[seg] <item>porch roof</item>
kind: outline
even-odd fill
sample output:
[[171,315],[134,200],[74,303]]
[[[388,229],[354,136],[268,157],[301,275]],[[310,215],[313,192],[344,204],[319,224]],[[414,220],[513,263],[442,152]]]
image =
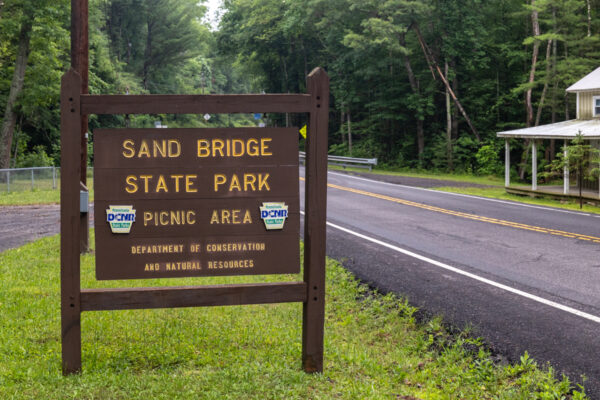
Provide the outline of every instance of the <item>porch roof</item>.
[[507,131],[497,132],[497,137],[512,138],[539,139],[571,139],[576,137],[579,131],[587,139],[600,139],[600,119],[594,119],[592,120],[571,120],[534,127],[518,129]]

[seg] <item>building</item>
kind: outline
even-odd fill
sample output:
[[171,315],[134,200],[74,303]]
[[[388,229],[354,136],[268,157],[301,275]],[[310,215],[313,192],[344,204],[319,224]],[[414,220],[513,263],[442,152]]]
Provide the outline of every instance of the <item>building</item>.
[[[505,138],[505,185],[507,192],[521,194],[529,194],[534,195],[538,193],[546,195],[552,195],[561,194],[559,190],[554,190],[550,188],[538,189],[538,171],[537,148],[540,141],[547,139],[554,139],[562,141],[565,145],[580,132],[584,137],[597,147],[600,143],[600,67],[574,84],[567,88],[567,93],[576,93],[576,119],[534,127],[498,132],[496,136]],[[532,164],[532,176],[531,189],[510,185],[510,147],[509,140],[511,139],[530,139],[532,146],[531,160]],[[569,171],[566,167],[563,174],[563,181],[562,196],[570,196],[570,188]],[[591,197],[595,199],[600,199],[600,185],[596,184],[591,187],[595,192],[586,191],[586,197]]]

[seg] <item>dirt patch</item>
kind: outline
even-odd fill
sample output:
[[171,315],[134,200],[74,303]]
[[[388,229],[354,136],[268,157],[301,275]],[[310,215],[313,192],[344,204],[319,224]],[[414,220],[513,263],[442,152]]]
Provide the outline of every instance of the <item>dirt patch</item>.
[[[4,206],[0,207],[0,251],[18,247],[28,242],[47,236],[60,233],[60,206],[55,204],[50,205],[12,206]],[[93,217],[93,209],[90,209],[90,217]]]
[[358,176],[370,179],[394,184],[418,187],[424,188],[445,187],[495,187],[493,186],[485,185],[467,182],[426,178],[410,177],[404,176],[377,174],[365,172],[346,171],[336,170],[335,172],[343,173],[349,175]]

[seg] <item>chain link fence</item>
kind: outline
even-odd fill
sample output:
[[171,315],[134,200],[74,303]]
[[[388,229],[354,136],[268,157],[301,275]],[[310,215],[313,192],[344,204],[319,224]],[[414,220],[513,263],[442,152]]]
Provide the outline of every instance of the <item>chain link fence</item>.
[[[0,192],[14,192],[32,190],[58,190],[60,187],[60,167],[33,167],[31,168],[0,169]],[[92,178],[92,169],[90,166],[87,171],[88,178]]]

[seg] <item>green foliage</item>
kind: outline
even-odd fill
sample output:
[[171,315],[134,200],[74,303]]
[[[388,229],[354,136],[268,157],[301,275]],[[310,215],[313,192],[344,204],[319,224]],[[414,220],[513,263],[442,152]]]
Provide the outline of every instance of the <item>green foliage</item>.
[[[212,32],[201,21],[206,8],[195,0],[90,0],[90,92],[95,93],[200,93],[305,92],[305,76],[316,66],[326,67],[331,79],[330,146],[350,155],[347,134],[348,120],[352,124],[353,154],[375,157],[388,166],[429,168],[439,170],[453,169],[478,173],[499,173],[490,147],[496,132],[524,126],[523,92],[532,88],[534,108],[540,107],[540,124],[574,116],[574,97],[564,95],[564,89],[597,66],[600,60],[600,24],[598,0],[592,0],[590,33],[588,37],[587,8],[582,0],[535,0],[542,34],[534,38],[531,33],[531,9],[521,0],[312,0],[290,1],[268,0],[225,0],[223,7],[223,17],[218,31]],[[26,152],[41,144],[57,160],[59,117],[58,100],[59,78],[69,64],[69,1],[13,0],[4,4],[0,26],[0,110],[4,110],[16,55],[16,43],[23,11],[35,9],[35,20],[24,91],[17,104],[17,129],[28,139]],[[448,81],[482,137],[482,145],[473,141],[474,137],[453,102],[446,111],[445,88],[435,69],[448,67]],[[90,127],[150,126],[155,116],[90,116]],[[165,116],[163,123],[170,126],[206,126],[201,116]],[[268,115],[269,124],[301,126],[306,123],[306,115]],[[532,43],[541,44],[534,82],[528,83]],[[435,65],[428,65],[415,30],[417,26],[435,58]],[[211,120],[210,124],[252,124],[252,119],[244,117],[238,122],[224,116]],[[452,158],[448,158],[446,126],[447,110],[451,115]],[[515,154],[522,154],[521,143],[512,147]],[[421,129],[424,152],[419,156]],[[550,40],[550,58],[544,57]]]
[[549,171],[539,174],[546,178],[555,176],[558,174],[562,175],[564,168],[568,168],[572,172],[576,172],[578,181],[580,209],[583,204],[582,189],[584,180],[589,181],[597,181],[600,175],[600,151],[587,142],[580,131],[572,141],[568,145],[563,147],[561,152],[557,153],[555,159],[545,168]]
[[40,145],[36,145],[32,151],[25,154],[18,158],[17,163],[17,168],[37,167],[52,166],[54,165],[54,160],[46,154],[45,147]]
[[481,146],[476,154],[477,166],[477,173],[481,175],[501,175],[503,172],[503,164],[499,157],[501,153],[501,145],[496,141]]

